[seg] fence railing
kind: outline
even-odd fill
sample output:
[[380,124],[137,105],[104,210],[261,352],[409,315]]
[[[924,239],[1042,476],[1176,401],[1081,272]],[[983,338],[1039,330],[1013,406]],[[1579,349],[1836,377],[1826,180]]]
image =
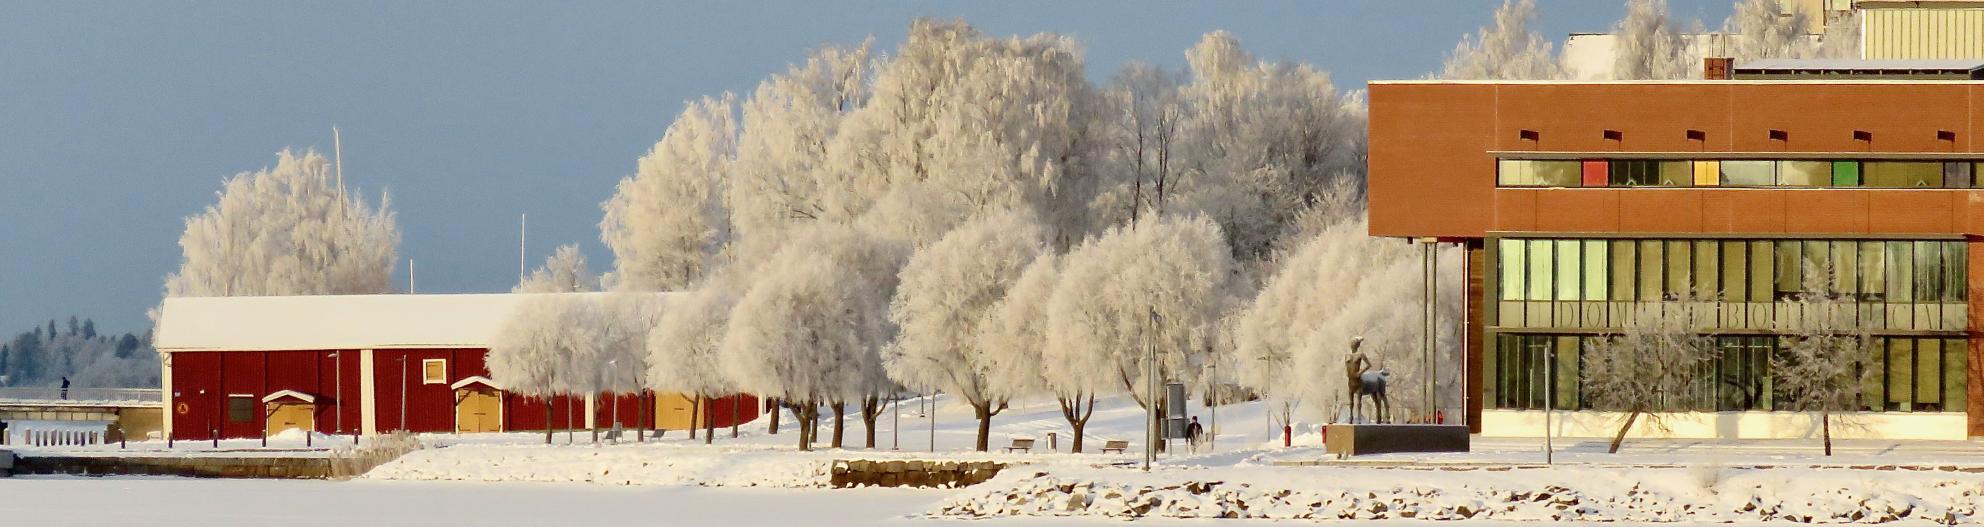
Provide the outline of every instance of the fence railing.
[[0,401],[29,402],[58,402],[63,401],[80,402],[161,404],[162,400],[162,390],[142,388],[78,388],[36,387],[0,387]]

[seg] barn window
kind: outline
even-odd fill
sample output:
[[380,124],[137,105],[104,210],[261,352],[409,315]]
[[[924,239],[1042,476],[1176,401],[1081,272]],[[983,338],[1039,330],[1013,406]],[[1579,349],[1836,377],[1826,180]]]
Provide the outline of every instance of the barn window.
[[444,384],[447,382],[446,365],[446,359],[427,359],[422,361],[423,373],[423,384]]
[[255,409],[255,397],[248,395],[229,395],[228,400],[228,421],[238,423],[253,422]]

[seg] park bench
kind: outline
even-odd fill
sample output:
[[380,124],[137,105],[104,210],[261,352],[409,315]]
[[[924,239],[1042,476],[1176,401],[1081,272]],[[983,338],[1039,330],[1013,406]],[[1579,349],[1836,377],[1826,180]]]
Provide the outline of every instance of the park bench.
[[1011,445],[1005,450],[1009,453],[1017,451],[1023,451],[1030,452],[1035,440],[1031,438],[1013,438]]
[[1113,450],[1117,453],[1124,453],[1127,449],[1129,445],[1128,440],[1106,440],[1101,450],[1105,454],[1109,453]]

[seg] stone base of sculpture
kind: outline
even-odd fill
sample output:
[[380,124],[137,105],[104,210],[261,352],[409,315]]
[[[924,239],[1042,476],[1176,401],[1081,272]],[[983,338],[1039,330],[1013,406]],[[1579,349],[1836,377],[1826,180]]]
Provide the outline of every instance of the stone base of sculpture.
[[1335,455],[1340,459],[1355,455],[1414,452],[1468,452],[1470,448],[1470,434],[1465,424],[1328,424],[1326,430],[1326,451]]

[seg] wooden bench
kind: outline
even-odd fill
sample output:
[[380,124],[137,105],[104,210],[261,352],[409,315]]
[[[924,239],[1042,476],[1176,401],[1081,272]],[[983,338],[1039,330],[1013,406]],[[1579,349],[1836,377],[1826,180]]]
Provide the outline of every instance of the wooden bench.
[[1023,451],[1030,452],[1035,440],[1030,438],[1015,438],[1006,450],[1009,453],[1017,451]]
[[1101,450],[1105,454],[1109,453],[1113,450],[1117,453],[1124,453],[1127,449],[1129,445],[1128,440],[1106,440]]

